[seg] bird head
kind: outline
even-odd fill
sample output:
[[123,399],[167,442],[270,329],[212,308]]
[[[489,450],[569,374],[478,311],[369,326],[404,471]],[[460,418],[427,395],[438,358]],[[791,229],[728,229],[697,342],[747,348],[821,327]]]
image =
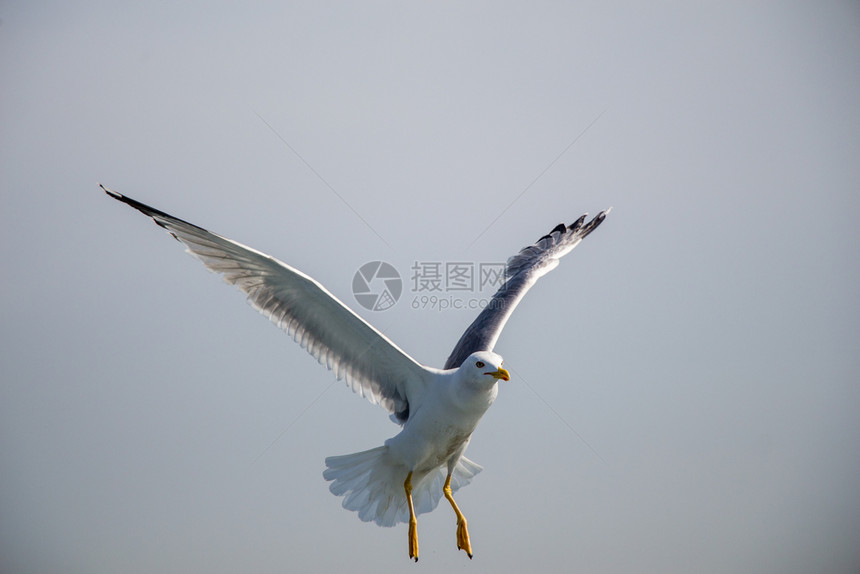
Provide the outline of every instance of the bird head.
[[510,380],[510,375],[508,371],[501,367],[504,361],[502,357],[495,353],[488,351],[480,351],[471,354],[462,364],[460,369],[465,370],[468,378],[473,380],[495,384],[500,379],[506,381]]

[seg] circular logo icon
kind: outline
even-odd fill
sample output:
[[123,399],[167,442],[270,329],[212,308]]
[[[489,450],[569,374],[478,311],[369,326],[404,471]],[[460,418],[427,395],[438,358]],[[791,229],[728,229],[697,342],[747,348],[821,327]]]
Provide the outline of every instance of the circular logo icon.
[[402,280],[396,269],[388,263],[381,261],[371,261],[360,267],[353,277],[352,290],[356,301],[366,309],[374,311],[383,311],[392,307],[398,300],[402,292]]

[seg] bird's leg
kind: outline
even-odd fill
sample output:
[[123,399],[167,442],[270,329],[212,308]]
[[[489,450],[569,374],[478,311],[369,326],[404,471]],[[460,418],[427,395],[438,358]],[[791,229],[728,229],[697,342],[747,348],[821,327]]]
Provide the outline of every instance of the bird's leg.
[[468,532],[466,519],[460,510],[453,498],[450,484],[451,480],[451,474],[448,474],[443,488],[444,495],[451,505],[457,517],[457,542],[458,550],[465,550],[470,559],[473,555]]
[[412,496],[412,485],[411,480],[414,473],[410,470],[404,483],[404,487],[406,494],[410,517],[409,524],[408,541],[409,539],[409,558],[413,558],[417,563],[418,559],[417,520],[415,513]]

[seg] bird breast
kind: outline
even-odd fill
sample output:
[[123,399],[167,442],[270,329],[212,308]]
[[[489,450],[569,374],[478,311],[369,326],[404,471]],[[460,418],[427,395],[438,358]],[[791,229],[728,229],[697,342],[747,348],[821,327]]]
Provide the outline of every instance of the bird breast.
[[495,398],[497,391],[495,387],[486,389],[465,388],[450,380],[441,382],[426,398],[423,404],[412,414],[400,434],[386,441],[392,454],[413,470],[420,471],[429,471],[451,462],[452,458],[462,453],[478,423]]

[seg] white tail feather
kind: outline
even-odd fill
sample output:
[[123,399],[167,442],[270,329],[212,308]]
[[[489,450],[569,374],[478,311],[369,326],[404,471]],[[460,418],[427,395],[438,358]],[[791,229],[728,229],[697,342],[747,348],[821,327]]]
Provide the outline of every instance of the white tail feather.
[[[343,507],[357,512],[361,521],[372,521],[381,526],[393,526],[400,522],[408,522],[409,516],[404,487],[404,481],[410,469],[391,458],[386,445],[372,449],[347,455],[327,457],[325,461],[327,467],[322,476],[331,483],[329,491],[338,496],[344,496]],[[441,498],[447,470],[444,466],[422,475],[413,472],[413,503],[417,514],[433,511]],[[481,466],[462,456],[455,468],[451,481],[451,487],[454,492],[468,484],[475,475],[482,470]]]

